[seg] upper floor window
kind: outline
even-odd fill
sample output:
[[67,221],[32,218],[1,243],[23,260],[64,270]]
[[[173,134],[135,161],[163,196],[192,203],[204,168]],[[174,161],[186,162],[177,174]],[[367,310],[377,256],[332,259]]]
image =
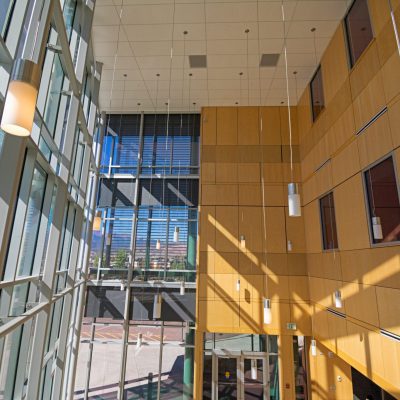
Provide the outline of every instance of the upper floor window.
[[368,204],[373,243],[383,243],[400,241],[400,204],[394,166],[392,156],[379,163],[366,171],[365,172],[365,179],[367,191]]
[[351,66],[353,66],[371,41],[373,37],[372,28],[369,13],[367,0],[355,0],[348,13],[345,19],[345,23],[350,56]]
[[6,36],[11,17],[15,5],[15,1],[8,0],[1,2],[0,11],[0,35],[4,38]]
[[320,208],[322,229],[323,243],[323,247],[325,250],[334,249],[338,249],[337,231],[336,226],[335,211],[334,204],[333,191],[328,194],[320,199]]
[[310,86],[311,95],[312,111],[314,122],[320,113],[324,108],[324,95],[323,86],[322,71],[320,66],[317,70],[311,81]]

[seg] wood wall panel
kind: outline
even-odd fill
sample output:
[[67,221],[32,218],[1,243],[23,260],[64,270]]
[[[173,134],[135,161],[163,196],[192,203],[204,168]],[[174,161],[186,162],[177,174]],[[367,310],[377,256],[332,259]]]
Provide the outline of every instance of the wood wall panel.
[[238,107],[238,145],[258,145],[260,142],[260,130],[259,107]]
[[202,110],[202,128],[201,139],[202,145],[216,145],[216,136],[217,122],[216,107],[207,107]]
[[335,189],[335,208],[336,218],[338,222],[337,226],[339,246],[341,250],[347,250],[368,248],[370,246],[369,237],[369,231],[364,203],[364,195],[361,174],[358,174],[343,183]]
[[217,145],[238,145],[238,130],[237,111],[237,107],[217,107]]
[[348,72],[348,68],[347,49],[345,48],[344,31],[342,24],[340,24],[335,32],[327,49],[322,58],[322,72],[324,80],[324,95],[326,104],[329,104],[331,100],[347,78]]
[[281,145],[282,141],[281,136],[281,130],[280,107],[260,107],[260,118],[262,121],[262,129],[260,132],[260,143],[263,145]]

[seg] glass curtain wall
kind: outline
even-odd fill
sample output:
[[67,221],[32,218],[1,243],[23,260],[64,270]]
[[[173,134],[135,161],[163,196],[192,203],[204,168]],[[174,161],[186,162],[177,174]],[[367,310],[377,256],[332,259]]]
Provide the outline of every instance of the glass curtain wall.
[[[100,166],[101,173],[90,258],[90,280],[88,289],[84,323],[81,334],[75,397],[81,399],[102,397],[124,399],[192,399],[194,331],[191,327],[194,321],[195,293],[199,152],[200,114],[152,115],[108,115]],[[160,296],[162,302],[159,315],[155,309],[155,296]],[[129,297],[126,288],[130,268],[132,268]],[[125,318],[127,300],[129,303],[129,315]],[[184,294],[180,287],[185,284]]]
[[[126,279],[131,253],[134,258],[134,280],[140,282],[155,281],[184,282],[194,282],[197,228],[199,136],[200,119],[198,114],[170,114],[167,128],[167,115],[144,115],[143,134],[140,134],[140,115],[109,115],[101,160],[102,177],[99,189],[97,215],[99,220],[98,229],[94,231],[90,263],[90,277],[95,280]],[[138,208],[134,208],[135,196],[137,194]],[[143,160],[138,171],[138,159]],[[135,235],[135,249],[131,247]]]
[[[79,314],[75,312],[85,297],[80,295],[87,276],[88,258],[84,255],[89,243],[97,178],[96,172],[96,149],[100,146],[103,132],[97,102],[101,68],[92,57],[90,34],[94,11],[83,2],[40,0],[35,1],[17,0],[0,2],[0,51],[2,55],[0,73],[0,104],[6,97],[11,68],[17,59],[37,57],[40,48],[46,47],[33,127],[29,138],[22,140],[0,131],[0,271],[0,399],[68,399],[68,386],[72,385],[75,360],[72,348],[80,323]],[[84,41],[86,46],[77,46]]]

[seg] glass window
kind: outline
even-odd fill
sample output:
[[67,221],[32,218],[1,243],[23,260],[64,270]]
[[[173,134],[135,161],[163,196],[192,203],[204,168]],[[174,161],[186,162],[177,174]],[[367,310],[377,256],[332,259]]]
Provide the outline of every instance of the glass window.
[[42,212],[43,201],[45,192],[46,181],[47,177],[45,172],[36,164],[34,171],[30,194],[26,214],[26,218],[22,237],[17,269],[17,276],[29,276],[31,273],[36,247],[36,243]]
[[316,72],[310,84],[311,97],[312,111],[314,122],[320,113],[324,108],[324,97],[323,86],[322,71],[320,66]]
[[334,200],[333,195],[333,191],[328,194],[320,199],[320,208],[322,229],[323,243],[323,247],[325,250],[330,249],[334,249],[338,248],[337,232],[335,216]]
[[351,65],[353,66],[371,41],[373,37],[372,27],[369,15],[367,0],[355,0],[345,19],[345,23],[350,56]]
[[305,336],[293,336],[293,344],[294,364],[295,386],[295,399],[299,400],[308,399],[307,391],[308,393],[307,382],[307,366],[306,359],[305,340]]
[[15,1],[6,0],[1,2],[0,11],[0,33],[3,38],[6,36],[8,28],[11,15],[14,7]]
[[3,146],[4,133],[3,131],[0,131],[0,154],[1,156],[2,144]]
[[61,96],[61,92],[64,78],[64,73],[59,55],[56,53],[54,60],[52,72],[50,85],[49,85],[47,101],[44,118],[48,129],[54,136],[54,131],[56,124],[58,114],[58,110]]
[[372,235],[373,243],[386,243],[400,240],[400,208],[398,191],[393,161],[392,157],[390,157],[376,165],[365,172],[365,178],[367,193],[370,220],[372,229]]
[[63,11],[64,19],[66,28],[67,36],[70,39],[72,31],[75,14],[77,5],[77,0],[66,0],[64,4]]

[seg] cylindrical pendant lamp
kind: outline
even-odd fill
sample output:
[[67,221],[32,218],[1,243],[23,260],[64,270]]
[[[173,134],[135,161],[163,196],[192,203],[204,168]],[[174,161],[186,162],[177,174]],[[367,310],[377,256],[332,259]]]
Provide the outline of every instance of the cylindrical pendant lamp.
[[162,298],[161,294],[156,294],[154,295],[153,312],[153,319],[157,319],[161,318],[161,312]]
[[383,238],[383,233],[382,228],[381,221],[380,217],[372,217],[373,236],[375,240],[382,240]]
[[264,310],[264,324],[268,325],[271,324],[272,320],[271,302],[270,299],[266,299],[265,297],[263,304]]
[[32,130],[41,74],[39,66],[31,60],[19,59],[16,63],[13,69],[5,100],[1,124],[1,129],[10,134],[15,136],[26,137],[30,135]]
[[289,216],[292,217],[297,217],[301,216],[301,211],[300,196],[298,191],[298,187],[297,183],[289,183],[288,186],[288,202]]

